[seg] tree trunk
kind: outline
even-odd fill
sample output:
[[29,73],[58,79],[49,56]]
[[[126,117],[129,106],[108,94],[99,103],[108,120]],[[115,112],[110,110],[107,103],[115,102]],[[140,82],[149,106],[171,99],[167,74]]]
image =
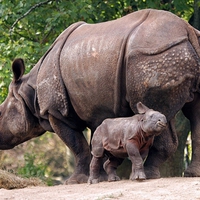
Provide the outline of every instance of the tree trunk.
[[193,21],[192,25],[197,29],[200,30],[200,0],[194,0],[194,12]]
[[194,0],[194,12],[190,19],[189,18],[189,23],[194,27],[199,30],[200,30],[200,0]]

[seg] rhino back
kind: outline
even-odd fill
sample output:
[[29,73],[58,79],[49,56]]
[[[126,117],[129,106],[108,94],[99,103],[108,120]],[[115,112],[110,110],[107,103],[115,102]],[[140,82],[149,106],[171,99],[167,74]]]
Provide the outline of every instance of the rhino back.
[[[195,33],[191,33],[192,28],[184,21],[176,16],[168,12],[148,9],[133,13],[120,19],[98,24],[83,24],[70,34],[60,54],[60,60],[61,74],[69,96],[71,103],[79,117],[95,127],[100,124],[103,119],[110,117],[125,116],[129,116],[136,111],[135,106],[138,101],[142,101],[148,106],[165,114],[169,120],[176,112],[181,109],[186,102],[192,101],[193,97],[193,92],[197,91],[197,78],[199,74],[199,58],[196,51],[193,46],[196,37]],[[171,98],[175,95],[176,98]]]
[[[139,119],[142,116],[136,115],[132,117],[120,118],[109,119],[111,118],[109,118],[104,120],[100,126],[98,126],[94,133],[92,140],[93,154],[94,155],[98,157],[102,156],[104,149],[108,151],[112,151],[112,153],[118,153],[123,154],[127,153],[125,149],[126,144],[127,140],[129,140],[135,137],[137,139],[136,140],[141,137],[139,133],[141,130],[140,124],[138,123]],[[139,142],[138,145],[139,147]]]

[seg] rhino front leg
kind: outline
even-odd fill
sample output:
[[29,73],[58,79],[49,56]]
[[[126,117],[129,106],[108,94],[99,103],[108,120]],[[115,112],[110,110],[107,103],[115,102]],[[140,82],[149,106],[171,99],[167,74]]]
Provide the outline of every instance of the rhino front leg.
[[100,182],[100,171],[102,163],[102,158],[97,157],[93,156],[90,164],[90,175],[88,181],[89,184],[95,184]]
[[138,148],[137,145],[132,142],[128,141],[130,142],[127,142],[126,147],[128,155],[132,163],[132,172],[130,176],[130,179],[133,180],[142,180],[146,179],[146,176],[144,172],[143,161],[142,157],[141,156]]
[[69,127],[64,123],[54,117],[50,115],[49,116],[49,120],[52,127],[54,131],[63,141],[70,149],[73,153],[75,157],[76,164],[74,172],[71,176],[66,182],[66,184],[86,183],[88,179],[89,173],[89,165],[91,158],[90,149],[88,144],[82,132],[79,132],[74,130]]

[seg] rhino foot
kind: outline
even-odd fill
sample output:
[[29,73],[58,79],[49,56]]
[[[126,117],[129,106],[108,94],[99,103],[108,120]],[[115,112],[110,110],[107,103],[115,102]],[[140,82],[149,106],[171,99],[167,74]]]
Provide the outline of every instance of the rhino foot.
[[119,176],[113,174],[108,176],[108,181],[111,182],[116,181],[120,181],[120,180]]
[[144,169],[146,176],[147,179],[159,179],[161,177],[160,174],[159,168],[151,167],[145,167]]
[[198,163],[197,165],[192,164],[185,170],[184,175],[184,177],[200,177],[200,171]]
[[96,184],[100,182],[99,179],[100,178],[95,178],[89,177],[88,182],[88,184]]
[[142,171],[137,171],[133,174],[131,174],[130,179],[132,180],[136,180],[141,181],[146,179],[146,176],[144,172]]
[[66,180],[65,184],[69,185],[72,184],[76,184],[87,183],[88,179],[88,176],[84,174],[76,174],[72,175],[69,179]]
[[100,182],[107,181],[108,180],[108,176],[105,171],[104,172],[100,172],[99,181]]

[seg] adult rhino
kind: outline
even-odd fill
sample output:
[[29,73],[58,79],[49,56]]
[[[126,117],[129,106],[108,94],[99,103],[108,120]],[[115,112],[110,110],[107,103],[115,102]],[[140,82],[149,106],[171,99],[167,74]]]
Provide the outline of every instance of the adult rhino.
[[56,40],[50,48],[28,74],[24,75],[25,67],[22,59],[17,59],[12,63],[13,80],[10,84],[8,98],[0,105],[0,149],[9,149],[31,138],[39,136],[47,131],[54,131],[74,153],[76,160],[76,167],[72,176],[68,179],[68,183],[79,183],[87,181],[89,171],[90,155],[90,149],[82,133],[86,126],[93,130],[106,118],[110,118],[130,116],[136,113],[136,103],[140,101],[149,107],[161,112],[168,118],[168,128],[161,135],[157,137],[145,163],[145,172],[148,178],[159,178],[159,166],[176,150],[178,142],[173,123],[173,119],[176,113],[182,109],[185,115],[191,122],[193,152],[192,163],[185,172],[185,176],[200,176],[200,125],[198,121],[200,116],[200,79],[199,75],[200,59],[200,33],[183,20],[169,12],[149,9],[135,12],[119,19],[103,23],[89,24],[82,22],[75,23],[66,29]]

